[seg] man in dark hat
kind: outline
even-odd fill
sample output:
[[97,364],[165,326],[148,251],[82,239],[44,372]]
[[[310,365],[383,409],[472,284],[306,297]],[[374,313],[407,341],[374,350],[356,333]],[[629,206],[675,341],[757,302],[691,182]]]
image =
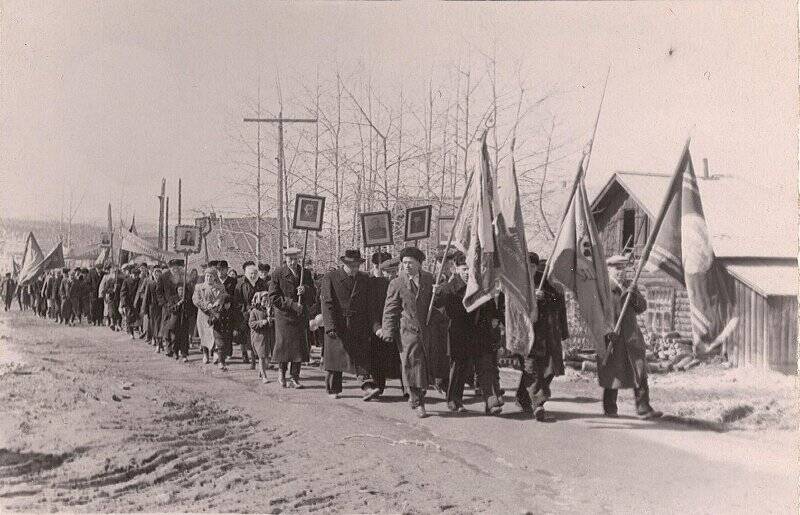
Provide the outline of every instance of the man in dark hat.
[[449,320],[447,346],[450,363],[449,382],[447,392],[447,408],[455,412],[466,412],[463,403],[463,391],[469,375],[473,374],[473,367],[477,371],[484,401],[484,410],[487,415],[496,415],[502,412],[502,395],[497,384],[496,348],[493,327],[499,323],[501,315],[494,301],[485,302],[475,312],[467,313],[463,303],[469,272],[465,256],[460,252],[454,255],[455,272],[451,280],[442,286],[435,300],[435,306],[442,306]]
[[166,357],[173,357],[177,360],[183,357],[184,362],[188,362],[188,334],[185,325],[183,305],[186,301],[183,294],[184,268],[185,263],[183,259],[175,258],[168,262],[169,269],[162,273],[157,287],[157,296],[163,299],[161,318],[160,338],[166,343]]
[[564,375],[562,340],[569,338],[565,299],[561,290],[546,280],[542,281],[545,266],[536,252],[529,252],[529,262],[532,273],[531,281],[536,288],[535,292],[538,316],[534,325],[534,341],[528,356],[520,357],[521,375],[516,394],[516,402],[524,412],[533,414],[536,420],[542,422],[549,422],[555,419],[544,410],[545,403],[551,396],[550,385],[554,377]]
[[347,371],[353,372],[357,366],[369,369],[371,365],[369,346],[368,301],[369,303],[368,275],[358,270],[364,261],[358,249],[345,251],[345,255],[340,257],[343,266],[327,273],[322,279],[320,291],[321,309],[325,331],[323,361],[323,367],[326,371],[326,383],[327,393],[333,398],[339,398],[342,391],[342,372]]
[[6,273],[5,277],[0,285],[0,290],[2,290],[2,295],[4,302],[4,310],[7,311],[10,309],[11,305],[16,289],[16,283],[12,277],[12,273]]
[[218,270],[220,278],[224,286],[227,293],[233,298],[235,294],[235,291],[237,283],[237,278],[229,275],[230,269],[227,260],[219,260],[214,262],[216,267]]
[[399,275],[390,282],[387,293],[380,336],[385,340],[391,342],[396,340],[398,333],[404,383],[410,394],[409,401],[411,407],[420,419],[427,416],[424,403],[426,390],[430,380],[427,355],[430,342],[430,329],[426,321],[428,308],[432,297],[438,289],[431,274],[421,269],[425,256],[417,247],[405,247],[400,254],[401,262]]
[[244,274],[238,282],[235,289],[234,300],[238,313],[241,317],[237,321],[238,330],[235,339],[240,345],[242,357],[244,363],[250,363],[251,369],[255,369],[257,358],[253,355],[251,361],[247,354],[251,350],[250,341],[249,315],[252,308],[252,300],[255,294],[267,290],[268,285],[258,277],[258,269],[256,265],[253,261],[246,261],[242,266]]
[[607,335],[607,352],[611,352],[598,362],[598,381],[603,390],[603,405],[605,416],[617,417],[617,393],[620,388],[633,388],[637,417],[647,420],[662,417],[662,412],[653,409],[650,403],[649,388],[647,375],[646,352],[644,339],[637,322],[637,316],[647,310],[647,301],[636,287],[631,287],[631,281],[625,277],[628,259],[621,256],[611,256],[607,261],[615,319],[618,319],[627,296],[631,296],[628,308],[623,316],[619,333]]
[[368,313],[370,328],[370,346],[369,350],[371,357],[369,371],[370,379],[361,385],[364,392],[363,400],[368,401],[378,397],[384,393],[387,378],[402,378],[399,351],[396,343],[384,341],[380,336],[383,317],[383,310],[390,281],[396,274],[400,259],[392,259],[391,254],[384,252],[375,252],[371,258],[373,269],[368,281],[369,298],[368,303]]
[[161,331],[163,308],[165,300],[159,286],[161,279],[162,272],[160,267],[154,265],[150,277],[146,282],[142,297],[143,299],[142,310],[148,314],[149,330],[149,334],[152,339],[152,344],[155,348],[155,352],[160,353],[163,349]]
[[[292,247],[284,249],[285,265],[272,272],[268,290],[269,297],[274,309],[275,329],[275,342],[272,360],[280,365],[280,383],[282,387],[302,388],[299,379],[301,363],[309,361],[309,329],[308,310],[314,304],[317,294],[312,275],[309,270],[302,270],[299,261],[300,249]],[[287,369],[291,375],[288,383],[286,377]]]

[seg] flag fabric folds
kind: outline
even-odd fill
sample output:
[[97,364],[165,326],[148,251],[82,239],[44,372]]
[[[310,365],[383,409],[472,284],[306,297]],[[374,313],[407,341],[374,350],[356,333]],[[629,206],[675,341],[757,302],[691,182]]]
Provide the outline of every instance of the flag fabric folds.
[[[581,165],[576,189],[554,246],[547,275],[548,280],[556,280],[574,295],[579,307],[579,313],[585,326],[591,334],[598,356],[605,356],[605,335],[613,331],[615,321],[604,252],[593,217],[583,178],[583,170]],[[585,250],[589,250],[589,256],[584,255]]]
[[[119,252],[119,263],[124,264],[131,260],[135,257],[133,254],[126,250],[120,249]],[[135,235],[138,235],[135,225],[135,214],[132,219],[132,222],[128,232],[129,232]]]
[[44,255],[35,237],[32,232],[29,232],[26,242],[19,274],[18,282],[21,283],[29,281],[33,276],[31,275],[33,270],[43,261]]
[[683,177],[673,181],[671,190],[667,192],[668,204],[665,216],[649,257],[649,264],[659,268],[685,286],[688,293],[693,340],[696,353],[704,353],[721,343],[720,337],[731,332],[737,320],[727,320],[727,313],[732,297],[725,284],[720,264],[715,257],[704,214],[698,186],[689,149],[687,145],[675,172]]
[[466,255],[466,261],[470,270],[463,304],[467,312],[472,312],[486,302],[493,299],[497,290],[496,281],[497,258],[493,222],[494,218],[493,211],[494,182],[491,174],[485,131],[481,141],[481,150],[480,167],[477,178],[473,180],[470,189],[465,193],[468,197],[465,201],[465,207],[463,215],[456,225],[453,245]]
[[537,305],[534,296],[529,265],[524,225],[514,161],[512,160],[512,167],[497,171],[496,220],[496,249],[500,266],[499,271],[500,283],[505,294],[505,324],[506,346],[509,351],[525,356],[529,354],[534,338],[533,324],[537,316]]
[[[63,246],[60,241],[47,256],[44,256],[25,270],[20,272],[19,285],[24,285],[35,279],[47,270],[55,268],[61,268],[65,266],[63,251]],[[41,256],[41,251],[38,252]],[[38,248],[38,244],[35,246]]]
[[119,248],[136,254],[141,254],[147,256],[160,262],[167,262],[171,259],[180,257],[180,255],[172,252],[162,251],[151,246],[148,242],[132,232],[128,232],[123,235]]

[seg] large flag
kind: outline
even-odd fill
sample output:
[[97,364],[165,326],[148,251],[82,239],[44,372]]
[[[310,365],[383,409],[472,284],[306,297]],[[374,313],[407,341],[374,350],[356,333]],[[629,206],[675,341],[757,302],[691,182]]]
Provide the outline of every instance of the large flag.
[[530,274],[526,240],[515,166],[512,156],[512,166],[498,171],[496,203],[497,209],[495,227],[500,282],[505,293],[505,322],[506,346],[511,352],[527,356],[530,351],[534,338],[533,324],[537,316],[537,304],[534,297]]
[[65,266],[65,263],[63,253],[63,246],[60,241],[53,250],[25,271],[21,272],[18,283],[19,285],[23,285],[35,279],[46,270],[56,268],[61,268]]
[[21,283],[32,277],[31,272],[44,260],[44,255],[37,241],[32,232],[30,231],[26,240],[25,248],[19,274],[18,282]]
[[13,257],[11,257],[12,265],[12,277],[17,278],[20,272],[20,266]]
[[[119,263],[124,264],[131,260],[135,256],[128,251],[120,248],[119,251]],[[128,232],[133,233],[131,234],[138,235],[135,225],[135,214],[132,219],[132,222]]]
[[110,247],[102,247],[99,254],[94,263],[96,265],[102,266],[106,265],[108,261],[110,261],[109,257],[110,251]]
[[478,175],[472,182],[470,188],[466,193],[464,216],[457,222],[453,245],[466,254],[466,261],[470,271],[463,303],[467,312],[472,312],[486,302],[494,298],[496,291],[496,249],[493,225],[493,215],[492,200],[495,190],[491,173],[485,131],[481,141],[481,160]]
[[649,257],[649,264],[659,268],[685,286],[688,293],[694,347],[696,353],[704,354],[719,346],[735,327],[738,319],[727,320],[728,307],[733,300],[725,284],[721,268],[715,257],[703,211],[701,199],[690,153],[687,144],[675,173],[682,176],[675,179],[665,201],[668,205],[665,216]]
[[[603,356],[606,352],[605,335],[613,331],[615,321],[604,252],[592,214],[583,178],[582,164],[579,169],[575,193],[572,198],[553,249],[547,279],[559,282],[574,295],[579,307],[579,313],[585,326],[591,334],[598,355]],[[588,257],[583,253],[586,249],[590,250]]]
[[123,235],[120,245],[120,249],[128,251],[132,253],[144,255],[161,262],[166,262],[174,258],[178,258],[181,256],[172,252],[160,250],[151,246],[148,242],[132,232],[128,232]]

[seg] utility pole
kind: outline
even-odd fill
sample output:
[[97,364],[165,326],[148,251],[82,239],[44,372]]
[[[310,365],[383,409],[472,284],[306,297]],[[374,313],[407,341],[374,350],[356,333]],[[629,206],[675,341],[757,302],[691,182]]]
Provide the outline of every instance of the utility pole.
[[[277,190],[279,234],[278,241],[278,251],[282,253],[285,230],[284,207],[284,177],[285,171],[283,127],[285,123],[317,123],[318,119],[284,118],[281,111],[278,118],[244,118],[244,122],[253,122],[257,123],[259,144],[257,145],[258,161],[258,166],[257,187],[260,189],[260,123],[278,123],[278,186]],[[258,206],[259,214],[258,218],[260,221],[260,191],[259,192]],[[257,251],[260,259],[260,237],[257,246]],[[257,230],[260,230],[260,225],[257,220]]]
[[182,181],[179,177],[178,186],[178,205],[177,220],[177,224],[180,225],[181,223],[181,214],[182,192]]
[[162,178],[161,189],[160,195],[156,196],[159,200],[159,217],[158,240],[158,249],[163,250],[162,244],[164,237],[163,227],[164,223],[164,211],[165,187],[165,178]]
[[165,209],[164,232],[164,242],[163,249],[164,251],[168,250],[169,246],[169,198],[167,195],[166,200]]

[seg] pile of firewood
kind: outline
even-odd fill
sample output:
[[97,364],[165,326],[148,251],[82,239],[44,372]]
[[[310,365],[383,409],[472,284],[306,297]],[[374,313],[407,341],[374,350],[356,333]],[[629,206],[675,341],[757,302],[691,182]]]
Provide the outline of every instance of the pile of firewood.
[[[675,371],[686,371],[700,364],[700,359],[696,358],[693,352],[691,339],[680,337],[676,335],[667,335],[667,336],[650,338],[647,346],[646,357],[650,373],[665,373]],[[594,348],[572,348],[565,351],[564,362],[567,367],[582,371],[597,371],[597,356]]]

